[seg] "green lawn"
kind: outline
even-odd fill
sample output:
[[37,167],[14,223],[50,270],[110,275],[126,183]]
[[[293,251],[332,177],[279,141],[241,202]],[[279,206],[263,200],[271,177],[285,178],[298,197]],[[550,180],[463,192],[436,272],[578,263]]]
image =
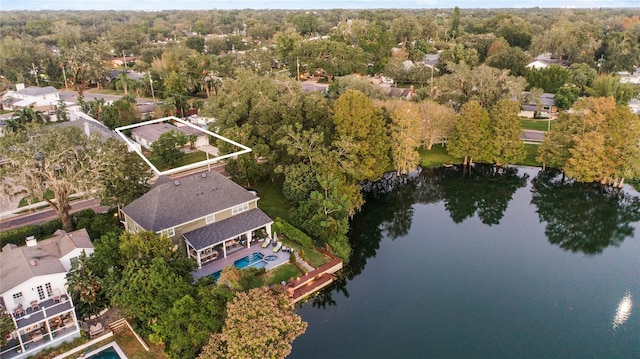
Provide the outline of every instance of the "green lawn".
[[[522,129],[536,130],[543,131],[547,131],[549,127],[549,120],[543,120],[525,119],[521,119],[521,123]],[[551,120],[551,127],[552,129],[555,125],[557,123],[553,120]]]
[[534,166],[540,167],[542,164],[536,161],[535,157],[537,156],[538,146],[539,145],[525,144],[525,149],[527,152],[527,157],[521,162],[517,163],[517,165]]
[[298,277],[302,274],[300,270],[296,265],[291,263],[287,263],[277,267],[270,271],[266,273],[264,277],[265,281],[264,285],[280,284],[283,281],[287,282],[292,278]]
[[[18,205],[18,208],[26,206],[30,204],[35,203],[41,202],[40,198],[35,198],[31,201],[30,202],[28,197],[23,197],[20,201]],[[44,193],[44,198],[47,199],[53,199],[54,197],[54,193],[50,189],[46,189],[48,190]]]
[[175,168],[195,163],[197,162],[206,161],[207,159],[206,153],[202,151],[194,151],[196,152],[187,153],[181,160],[174,163],[173,166]]
[[284,196],[282,192],[282,182],[274,182],[268,179],[260,183],[256,184],[255,189],[258,191],[260,199],[258,203],[259,208],[263,210],[268,215],[273,219],[279,217],[288,222],[290,220],[288,211],[291,206],[289,202]]
[[461,160],[449,155],[443,145],[434,145],[431,150],[427,150],[423,148],[419,148],[420,158],[421,156],[421,161],[420,165],[423,167],[436,167],[444,164],[459,163],[463,162]]

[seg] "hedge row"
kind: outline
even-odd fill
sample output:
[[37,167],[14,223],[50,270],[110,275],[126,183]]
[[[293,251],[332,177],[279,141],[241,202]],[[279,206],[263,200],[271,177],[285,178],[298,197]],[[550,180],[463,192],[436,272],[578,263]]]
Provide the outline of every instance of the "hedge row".
[[63,227],[59,218],[51,221],[46,222],[41,225],[30,225],[23,227],[6,231],[0,233],[0,248],[10,243],[20,246],[25,244],[26,237],[33,236],[38,240],[48,238],[52,236],[54,232]]
[[[108,232],[119,229],[120,226],[117,217],[114,216],[115,210],[112,210],[104,214],[97,214],[91,209],[85,209],[71,214],[71,220],[75,229],[85,228],[93,241]],[[38,240],[50,238],[55,231],[62,228],[61,219],[54,219],[54,220],[46,222],[41,225],[31,225],[11,230],[5,231],[0,233],[0,248],[10,243],[20,246],[25,244],[26,237],[33,236]]]
[[285,235],[288,239],[293,241],[303,246],[310,248],[314,248],[314,246],[312,238],[294,226],[285,221],[279,217],[277,217],[272,226],[272,230],[277,233]]

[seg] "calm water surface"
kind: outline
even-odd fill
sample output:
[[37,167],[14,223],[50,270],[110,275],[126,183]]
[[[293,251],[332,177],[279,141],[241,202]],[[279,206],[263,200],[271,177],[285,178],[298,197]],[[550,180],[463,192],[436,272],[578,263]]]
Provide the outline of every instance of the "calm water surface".
[[353,256],[342,280],[302,306],[298,312],[309,325],[306,333],[293,342],[292,358],[640,358],[640,195],[628,186],[620,194],[596,186],[572,184],[553,172],[524,167],[497,174],[489,167],[477,167],[471,174],[455,169],[425,170],[401,183],[390,178],[377,184],[365,207],[352,224]]

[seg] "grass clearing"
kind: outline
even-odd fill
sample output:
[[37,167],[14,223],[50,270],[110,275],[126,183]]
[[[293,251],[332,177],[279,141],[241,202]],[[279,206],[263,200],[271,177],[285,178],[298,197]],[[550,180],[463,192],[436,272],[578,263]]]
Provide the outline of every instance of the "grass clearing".
[[288,212],[292,205],[284,196],[282,192],[282,182],[275,182],[268,180],[263,181],[263,182],[256,184],[255,188],[258,192],[260,199],[257,206],[273,219],[279,217],[288,222],[290,221],[289,213]]
[[444,145],[433,145],[430,151],[423,148],[418,149],[421,159],[420,165],[423,167],[435,167],[439,166],[443,164],[458,163],[462,162],[461,160],[449,155]]
[[194,152],[188,153],[180,160],[174,163],[172,167],[176,168],[179,167],[207,160],[207,156],[206,152],[200,151],[196,151]]
[[167,359],[168,357],[164,354],[162,345],[153,344],[148,341],[146,341],[150,348],[148,352],[145,350],[135,336],[127,329],[114,334],[115,340],[127,356],[130,359]]
[[299,277],[302,273],[296,265],[291,263],[287,263],[277,267],[270,271],[266,273],[264,277],[265,281],[265,285],[279,284],[284,281],[286,282],[293,278]]
[[556,123],[554,120],[543,119],[539,120],[531,119],[521,119],[521,125],[523,130],[527,129],[528,130],[548,131],[549,127],[553,128]]
[[308,261],[309,264],[315,268],[317,268],[322,265],[329,261],[323,254],[312,248],[308,248],[290,240],[288,238],[279,236],[278,240],[288,247],[294,248],[295,250],[303,252],[303,258]]
[[518,165],[540,167],[543,165],[535,159],[537,155],[538,147],[540,146],[531,144],[525,144],[525,149],[527,153],[527,155],[525,159],[517,164]]

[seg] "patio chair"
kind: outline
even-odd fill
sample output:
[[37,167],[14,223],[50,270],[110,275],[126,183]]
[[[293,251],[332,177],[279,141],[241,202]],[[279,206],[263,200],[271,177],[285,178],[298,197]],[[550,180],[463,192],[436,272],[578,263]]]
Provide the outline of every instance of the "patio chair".
[[54,302],[60,302],[61,300],[61,293],[60,289],[57,288],[52,291],[52,298]]
[[275,248],[274,246],[273,252],[276,253],[280,250],[282,246],[282,242],[278,242],[276,246]]
[[267,248],[270,244],[271,241],[267,239],[266,239],[262,245],[262,248]]
[[38,309],[40,309],[39,306],[39,304],[37,300],[32,300],[30,303],[31,309],[34,311]]
[[104,330],[104,328],[101,322],[97,322],[95,325],[91,325],[89,329],[89,337],[93,337],[98,334],[102,333]]

